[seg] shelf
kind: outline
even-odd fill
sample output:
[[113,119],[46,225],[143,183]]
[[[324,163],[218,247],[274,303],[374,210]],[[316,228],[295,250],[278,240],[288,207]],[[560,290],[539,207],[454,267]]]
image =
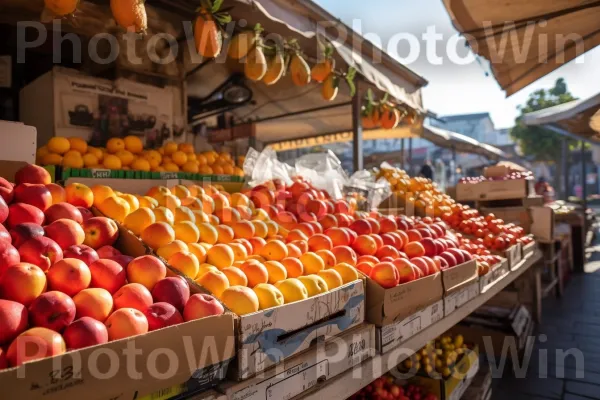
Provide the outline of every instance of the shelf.
[[378,355],[364,362],[355,368],[344,373],[328,381],[323,382],[307,392],[295,397],[294,400],[346,399],[379,377],[383,375],[421,348],[428,342],[439,336],[451,328],[493,297],[528,270],[532,266],[542,259],[541,251],[537,250],[531,256],[522,261],[523,265],[509,274],[485,292],[456,310],[448,316],[408,340],[398,347],[382,355]]

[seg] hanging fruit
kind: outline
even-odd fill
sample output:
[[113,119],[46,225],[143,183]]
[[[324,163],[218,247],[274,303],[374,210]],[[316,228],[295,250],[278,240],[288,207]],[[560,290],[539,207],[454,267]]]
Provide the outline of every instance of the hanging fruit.
[[266,85],[272,85],[276,83],[280,80],[284,73],[285,69],[285,61],[282,52],[279,50],[275,50],[275,52],[267,57],[267,70],[262,80]]
[[228,56],[233,59],[239,60],[247,56],[251,49],[255,46],[261,32],[262,32],[262,28],[260,24],[257,24],[253,30],[249,30],[243,31],[239,33],[233,37],[229,44],[228,52]]
[[327,101],[333,101],[336,97],[338,93],[339,87],[339,77],[334,74],[335,73],[330,73],[328,77],[323,81],[322,86],[322,91],[321,89],[322,97]]
[[257,43],[249,52],[246,57],[245,61],[244,72],[246,77],[251,80],[256,81],[262,80],[267,71],[267,62],[264,54],[262,48],[260,41],[257,41]]
[[45,7],[49,12],[55,16],[60,17],[64,17],[73,14],[75,11],[80,0],[44,0]]
[[209,0],[202,0],[201,6],[198,10],[198,15],[195,21],[194,32],[194,39],[197,52],[204,58],[214,58],[218,56],[222,50],[223,38],[223,26],[232,21],[231,18],[226,12],[219,12],[223,0],[216,0],[212,2]]
[[378,128],[380,126],[381,120],[381,113],[379,107],[375,107],[372,111],[371,115],[370,116],[372,123],[372,124],[374,128]]
[[366,97],[366,103],[362,109],[362,113],[361,124],[364,129],[370,129],[375,128],[373,121],[372,115],[376,105],[374,101],[373,94],[371,89],[368,89]]
[[111,0],[110,5],[113,16],[117,24],[128,31],[139,32],[145,32],[147,28],[147,18],[144,0]]
[[289,70],[292,78],[293,83],[297,86],[301,87],[309,84],[311,80],[311,74],[310,67],[298,51],[291,56],[291,57]]
[[311,74],[311,78],[315,81],[319,83],[323,82],[331,75],[334,70],[335,65],[335,61],[333,58],[333,47],[329,43],[323,52],[323,60],[312,67]]
[[393,106],[385,105],[381,117],[381,127],[385,129],[393,129],[397,127],[400,121],[400,113],[397,109],[392,107]]

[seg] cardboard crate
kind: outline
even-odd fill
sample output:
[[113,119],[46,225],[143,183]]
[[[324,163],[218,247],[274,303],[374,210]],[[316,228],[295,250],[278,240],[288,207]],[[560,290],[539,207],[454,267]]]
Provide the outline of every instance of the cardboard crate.
[[[70,352],[54,357],[27,363],[19,367],[0,371],[0,386],[7,398],[41,399],[48,400],[80,400],[135,399],[186,382],[201,391],[211,388],[224,378],[229,363],[235,355],[234,318],[230,312],[220,316],[213,316],[173,326],[136,336]],[[146,248],[140,240],[121,228],[119,238],[115,246],[124,254],[136,257],[146,254]],[[128,371],[134,366],[139,375],[130,378]],[[195,288],[191,286],[191,292],[196,293]],[[169,363],[165,360],[178,360]]]
[[496,217],[503,219],[506,223],[513,223],[524,228],[526,233],[530,233],[536,238],[543,240],[552,240],[554,236],[555,226],[554,210],[548,207],[542,206],[520,206],[516,207],[483,207],[480,209],[483,214],[493,213]]
[[529,257],[534,254],[537,247],[537,243],[535,241],[526,245],[522,245],[522,259],[525,259]]
[[500,200],[525,198],[534,193],[533,186],[534,184],[532,180],[520,179],[510,180],[487,180],[476,183],[460,183],[456,185],[456,201]]
[[402,320],[398,321],[376,328],[377,337],[377,351],[382,354],[387,352],[399,346],[404,342],[440,320],[444,317],[444,304],[442,299],[433,304],[413,314]]
[[444,290],[444,295],[446,296],[467,286],[478,280],[478,272],[477,263],[474,259],[464,263],[441,271]]
[[366,281],[366,291],[367,295],[366,304],[366,313],[367,321],[374,324],[379,327],[401,321],[421,310],[433,304],[442,299],[444,291],[442,280],[442,274],[438,272],[432,275],[428,276],[409,282],[401,284],[393,288],[385,289],[368,277]]
[[502,261],[491,267],[490,272],[483,276],[481,276],[479,281],[480,287],[480,293],[484,293],[492,287],[499,281],[503,279],[503,278],[511,272],[508,265],[508,260],[502,258]]
[[479,296],[480,292],[480,285],[479,280],[474,280],[466,286],[445,295],[444,300],[444,316],[448,316],[453,312],[478,296]]
[[231,368],[230,377],[236,380],[247,379],[309,348],[318,342],[325,341],[363,323],[365,319],[365,298],[364,279],[359,279],[328,292],[300,301],[242,316],[236,316],[237,363]]
[[522,248],[520,243],[511,246],[505,250],[500,252],[492,252],[497,255],[498,255],[507,260],[510,270],[513,271],[517,269],[522,265],[521,260],[522,262]]
[[360,364],[374,355],[375,337],[375,329],[373,325],[363,324],[325,343],[321,343],[307,351],[286,360],[281,364],[263,372],[258,376],[242,382],[223,384],[219,389],[226,395],[228,400],[256,400],[291,399],[314,388],[317,384],[327,381]]
[[410,382],[423,387],[425,391],[436,396],[440,400],[459,400],[468,388],[479,370],[479,349],[476,345],[472,351],[466,353],[455,365],[455,370],[451,376],[445,379],[434,377],[424,376],[418,375],[410,379]]
[[35,163],[37,147],[37,129],[33,126],[26,125],[20,122],[6,121],[0,119],[0,140],[3,144],[0,148],[0,160],[22,163]]

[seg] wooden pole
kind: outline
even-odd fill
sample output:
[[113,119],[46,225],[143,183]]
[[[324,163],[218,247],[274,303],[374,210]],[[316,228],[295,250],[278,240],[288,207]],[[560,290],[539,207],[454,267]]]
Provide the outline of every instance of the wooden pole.
[[353,149],[353,166],[355,172],[363,169],[364,164],[363,161],[363,133],[361,116],[362,106],[362,98],[359,86],[360,82],[356,81],[356,93],[352,100],[352,115],[353,137],[352,147]]

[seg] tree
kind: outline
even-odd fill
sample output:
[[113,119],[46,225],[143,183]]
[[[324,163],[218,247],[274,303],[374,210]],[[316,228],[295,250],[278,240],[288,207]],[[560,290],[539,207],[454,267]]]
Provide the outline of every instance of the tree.
[[[562,143],[565,137],[555,132],[539,126],[526,126],[522,121],[523,115],[529,113],[572,101],[577,99],[568,91],[567,85],[563,78],[559,78],[552,89],[541,89],[531,93],[525,105],[518,107],[520,115],[516,120],[515,127],[512,128],[510,135],[520,148],[523,154],[528,157],[532,157],[536,161],[541,161],[551,163],[555,163],[556,168],[555,181],[555,188],[560,188],[560,178],[563,174],[561,163],[556,161],[561,160]],[[566,139],[570,148],[575,148],[578,144],[577,140],[570,139]]]

